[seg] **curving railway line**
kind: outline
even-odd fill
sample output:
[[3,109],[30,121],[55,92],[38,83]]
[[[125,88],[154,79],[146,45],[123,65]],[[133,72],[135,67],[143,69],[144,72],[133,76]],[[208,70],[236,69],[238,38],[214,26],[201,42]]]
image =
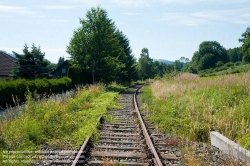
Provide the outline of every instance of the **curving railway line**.
[[136,86],[132,88],[129,88],[126,93],[121,93],[119,103],[123,104],[123,109],[119,110],[110,110],[109,112],[115,120],[112,122],[104,122],[101,127],[100,132],[100,138],[94,145],[90,145],[89,138],[87,138],[72,163],[72,166],[79,165],[127,165],[131,166],[148,165],[156,165],[160,166],[165,165],[181,165],[179,161],[180,157],[174,153],[170,153],[169,148],[172,148],[166,144],[166,140],[167,140],[165,135],[154,133],[154,127],[147,120],[144,124],[143,118],[138,109],[136,101],[136,94],[140,86]]

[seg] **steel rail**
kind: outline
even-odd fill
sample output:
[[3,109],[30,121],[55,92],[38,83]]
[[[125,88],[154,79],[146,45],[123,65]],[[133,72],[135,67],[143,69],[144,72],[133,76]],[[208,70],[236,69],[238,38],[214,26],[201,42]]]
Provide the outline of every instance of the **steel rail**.
[[159,166],[163,166],[163,165],[159,157],[153,144],[148,133],[145,125],[142,118],[137,105],[136,96],[137,91],[138,93],[139,87],[134,94],[134,103],[135,109],[138,115],[138,117],[140,121],[141,126],[143,130],[143,134],[145,138],[149,148],[154,156],[156,163]]
[[[139,111],[137,104],[136,97],[136,93],[138,92],[139,88],[138,88],[133,95],[133,99],[135,110],[137,114],[140,121],[141,126],[143,131],[143,134],[146,140],[146,142],[149,148],[155,159],[156,164],[159,166],[163,166],[163,165],[158,155],[154,146],[148,133],[145,125]],[[75,166],[80,163],[78,163],[78,162],[84,150],[89,142],[91,135],[85,139],[85,140],[73,162],[71,166]],[[101,117],[98,119],[98,123],[100,121]]]
[[83,144],[78,152],[78,153],[73,162],[71,166],[76,166],[77,165],[79,160],[81,156],[81,155],[86,147],[86,145],[87,145],[89,141],[91,136],[88,136],[85,140]]
[[[83,144],[77,154],[77,155],[74,160],[71,166],[75,166],[80,163],[78,163],[78,162],[83,152],[88,144],[90,139],[92,135],[92,134],[86,138]],[[98,124],[101,120],[102,118],[103,117],[99,117],[97,121]]]

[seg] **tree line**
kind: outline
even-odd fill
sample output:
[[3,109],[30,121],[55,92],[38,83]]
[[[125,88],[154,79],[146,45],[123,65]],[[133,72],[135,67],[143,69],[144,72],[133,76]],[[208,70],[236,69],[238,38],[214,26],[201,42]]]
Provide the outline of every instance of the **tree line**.
[[[133,80],[150,78],[157,72],[149,71],[149,68],[153,67],[161,69],[160,75],[163,75],[163,70],[161,65],[152,63],[148,55],[148,50],[144,48],[142,54],[146,54],[145,50],[147,50],[147,55],[139,60],[142,65],[138,65],[130,47],[129,40],[125,34],[116,27],[115,22],[110,19],[106,11],[99,7],[93,8],[92,7],[86,14],[85,18],[80,19],[80,27],[73,32],[73,37],[71,38],[66,50],[70,55],[70,62],[72,65],[68,72],[69,76],[74,79],[73,82],[80,83],[102,82],[107,83],[114,81],[121,82],[130,82]],[[31,79],[39,77],[49,71],[48,66],[50,62],[44,58],[45,54],[41,51],[40,47],[36,47],[34,43],[31,47],[31,51],[29,51],[28,47],[25,43],[23,51],[23,54],[13,53],[17,59],[13,73],[14,78],[24,78]],[[59,57],[57,68],[65,60],[64,57]],[[139,74],[139,72],[143,72],[146,74]],[[147,68],[145,72],[145,67]],[[149,59],[144,60],[145,58]]]
[[24,49],[22,50],[23,54],[18,53],[13,51],[13,54],[16,60],[14,63],[14,66],[11,77],[16,78],[21,78],[32,79],[46,77],[48,73],[54,70],[64,62],[64,57],[60,57],[57,64],[51,62],[45,58],[45,52],[42,52],[40,46],[37,47],[33,42],[32,46],[30,47],[31,51],[25,42]]
[[[107,11],[99,7],[93,7],[88,11],[86,13],[85,18],[80,19],[80,27],[74,31],[66,50],[70,55],[70,62],[72,65],[68,72],[69,76],[74,79],[72,82],[79,83],[86,83],[101,82],[108,83],[113,81],[122,82],[130,82],[133,80],[138,80],[158,77],[162,77],[164,74],[174,72],[186,72],[197,73],[200,71],[220,66],[229,62],[237,62],[250,63],[250,30],[249,26],[238,41],[242,43],[242,47],[235,48],[226,50],[221,44],[216,41],[205,41],[200,44],[198,50],[194,53],[191,62],[188,58],[182,57],[171,65],[153,60],[149,55],[149,51],[147,48],[143,48],[141,52],[140,57],[137,62],[132,52],[128,38],[122,31],[117,28],[114,21],[108,17]],[[13,52],[17,59],[13,73],[13,77],[29,78],[37,78],[52,69],[54,69],[64,62],[64,57],[60,57],[57,65],[51,63],[44,58],[45,53],[42,53],[41,49],[33,44],[30,52],[27,47],[26,43],[23,50],[23,54],[20,54]]]
[[192,59],[188,65],[181,71],[184,71],[194,73],[198,73],[205,70],[222,66],[228,63],[241,63],[245,64],[250,63],[250,27],[248,27],[245,32],[240,36],[243,37],[239,39],[239,42],[243,45],[240,47],[225,49],[221,44],[216,41],[205,41],[200,44],[199,47],[198,51],[196,51],[193,55]]

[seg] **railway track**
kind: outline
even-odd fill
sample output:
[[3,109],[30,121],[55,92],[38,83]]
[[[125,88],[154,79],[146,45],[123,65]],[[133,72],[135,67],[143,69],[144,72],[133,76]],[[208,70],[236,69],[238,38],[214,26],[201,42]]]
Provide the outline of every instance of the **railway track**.
[[[100,129],[100,139],[94,145],[90,141],[91,135],[86,139],[79,151],[69,151],[61,149],[53,149],[50,152],[46,147],[44,149],[47,154],[43,154],[42,159],[38,161],[33,165],[38,166],[69,166],[67,165],[76,166],[97,165],[112,166],[119,165],[138,166],[142,165],[163,166],[185,166],[180,159],[188,159],[192,153],[185,153],[181,154],[179,150],[179,146],[185,146],[194,145],[195,149],[195,159],[190,161],[197,161],[201,163],[201,165],[211,165],[215,166],[220,165],[228,165],[230,158],[222,154],[218,149],[211,146],[200,143],[183,142],[177,138],[174,138],[160,133],[149,120],[149,114],[146,109],[139,112],[136,101],[136,93],[138,86],[133,88],[128,89],[128,92],[120,94],[119,103],[123,104],[123,109],[117,110],[110,110],[109,112],[115,120],[111,122],[103,122]],[[245,165],[240,161],[234,162],[232,159],[234,165]]]
[[[143,122],[142,116],[140,114],[136,102],[136,93],[138,86],[133,88],[129,88],[127,92],[120,95],[121,96],[119,102],[123,105],[123,109],[119,110],[110,110],[109,112],[115,120],[112,122],[103,122],[100,132],[100,139],[88,150],[84,150],[87,143],[85,140],[85,145],[83,145],[73,163],[72,166],[79,165],[127,165],[131,166],[148,165],[178,165],[179,158],[173,153],[170,154],[165,141],[167,136],[156,133],[155,135],[153,126],[149,122],[145,125]],[[151,136],[149,136],[148,131],[150,132]],[[145,127],[148,126],[148,129]]]

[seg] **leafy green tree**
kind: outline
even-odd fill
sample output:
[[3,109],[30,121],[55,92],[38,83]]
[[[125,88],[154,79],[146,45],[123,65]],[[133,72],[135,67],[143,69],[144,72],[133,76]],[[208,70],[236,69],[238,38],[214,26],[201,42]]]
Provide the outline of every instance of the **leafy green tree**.
[[123,47],[125,55],[121,61],[125,64],[125,68],[120,75],[120,80],[127,82],[131,82],[130,81],[137,78],[136,65],[136,58],[135,60],[133,53],[132,55],[132,50],[129,43],[129,39],[120,31],[119,30],[115,33],[117,33],[120,43],[121,46]]
[[190,62],[189,58],[182,57],[178,60],[184,64],[189,63]]
[[33,42],[31,49],[31,51],[29,51],[27,44],[24,45],[23,54],[19,54],[15,52],[13,52],[17,60],[15,63],[15,66],[13,72],[13,76],[17,78],[25,78],[29,79],[34,78],[39,76],[47,71],[47,66],[49,63],[48,61],[44,59],[45,53],[42,53],[40,47],[36,47],[34,43]]
[[175,60],[173,64],[174,70],[175,71],[180,72],[182,69],[184,65],[184,63],[183,62],[179,60]]
[[71,67],[70,65],[67,75],[72,81],[72,85],[74,86],[77,85],[84,84],[88,83],[88,79],[87,81],[86,78],[84,76],[85,73],[83,72],[81,68],[75,65],[72,65]]
[[149,57],[149,52],[147,48],[143,48],[141,52],[140,57],[138,61],[138,73],[140,78],[143,79],[153,78],[154,74],[153,69],[153,59]]
[[229,61],[229,57],[225,48],[215,41],[205,41],[201,43],[199,47],[199,50],[195,52],[192,58],[192,60],[189,67],[191,72],[196,73],[201,70],[205,70],[206,69],[215,67],[217,62],[220,61],[223,63],[227,63]]
[[50,72],[56,69],[57,68],[57,64],[53,63],[52,64],[49,60],[45,59],[45,63],[47,63],[48,64],[46,68],[46,73]]
[[247,27],[246,31],[240,36],[243,37],[239,39],[239,42],[242,42],[244,44],[247,39],[250,35],[250,27]]
[[242,48],[241,47],[237,47],[232,49],[231,48],[227,50],[227,53],[230,59],[230,61],[234,63],[235,62],[242,61],[243,55]]
[[243,58],[243,62],[248,63],[250,63],[250,27],[247,27],[246,31],[241,35],[243,37],[239,39],[240,40],[238,41],[243,43],[242,48],[242,50],[244,54]]
[[58,59],[57,67],[61,65],[65,60],[65,58],[60,56],[59,61]]
[[166,73],[168,73],[168,65],[166,63],[157,61],[154,61],[153,64],[153,72],[154,76],[164,77],[162,76]]
[[115,23],[109,18],[107,12],[99,7],[95,8],[91,8],[91,10],[86,12],[86,18],[80,20],[81,27],[74,31],[73,37],[71,39],[66,51],[71,55],[71,58],[74,64],[78,65],[84,71],[88,72],[87,76],[93,72],[95,81],[108,82],[115,81],[123,79],[129,79],[129,73],[131,68],[126,66],[130,63],[132,64],[130,48],[126,37],[116,29]]

